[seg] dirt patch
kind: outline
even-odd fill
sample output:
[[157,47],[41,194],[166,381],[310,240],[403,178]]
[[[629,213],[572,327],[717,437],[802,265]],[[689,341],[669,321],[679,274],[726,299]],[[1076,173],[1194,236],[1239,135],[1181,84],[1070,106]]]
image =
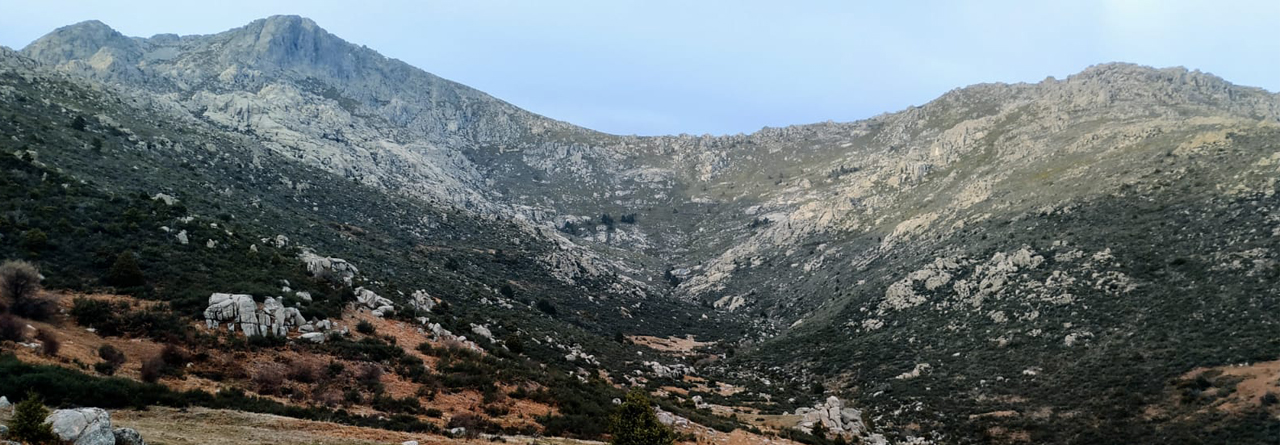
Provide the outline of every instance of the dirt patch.
[[994,411],[985,413],[973,414],[968,416],[969,420],[975,420],[985,418],[1004,418],[1015,417],[1019,415],[1018,411],[1008,410],[1003,410],[1001,411]]
[[[149,443],[228,445],[250,443],[285,445],[324,444],[387,444],[415,440],[422,444],[474,444],[493,443],[485,439],[464,440],[424,434],[406,433],[261,414],[199,408],[186,409],[152,408],[145,411],[121,410],[112,413],[113,424],[137,429]],[[521,437],[507,437],[507,442],[567,445],[586,445],[599,443],[563,439],[537,440]]]
[[699,342],[695,340],[694,336],[690,335],[684,338],[672,337],[663,338],[650,336],[637,336],[626,336],[632,343],[662,352],[678,355],[693,355],[698,348],[714,345],[716,342]]
[[1239,413],[1262,405],[1262,398],[1269,393],[1280,395],[1280,360],[1243,365],[1232,365],[1216,367],[1203,367],[1194,369],[1181,377],[1181,381],[1192,381],[1201,376],[1214,375],[1214,380],[1235,380],[1234,390],[1221,396],[1213,405],[1215,409],[1230,413]]
[[695,435],[695,441],[689,442],[680,442],[687,444],[714,444],[737,445],[798,445],[798,443],[790,440],[756,434],[740,429],[726,433],[691,422],[686,426],[675,426],[677,432]]

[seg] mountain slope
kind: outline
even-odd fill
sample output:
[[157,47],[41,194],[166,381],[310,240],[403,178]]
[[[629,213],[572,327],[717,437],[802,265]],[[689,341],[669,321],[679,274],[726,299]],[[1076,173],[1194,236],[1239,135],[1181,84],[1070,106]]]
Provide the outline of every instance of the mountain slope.
[[[169,193],[240,221],[253,221],[312,247],[374,266],[389,287],[478,296],[467,303],[504,299],[496,289],[511,283],[522,305],[503,324],[521,333],[520,313],[541,298],[572,310],[540,326],[539,336],[568,322],[616,373],[637,365],[603,337],[616,332],[719,340],[723,360],[701,363],[696,369],[752,387],[738,396],[706,395],[707,399],[777,412],[810,405],[813,385],[859,402],[900,436],[927,436],[947,442],[1019,441],[1070,442],[1179,440],[1206,429],[1248,437],[1272,430],[1276,408],[1251,401],[1246,414],[1215,412],[1218,399],[1197,394],[1170,404],[1168,394],[1182,390],[1180,378],[1194,368],[1275,359],[1276,326],[1267,315],[1277,303],[1274,249],[1280,96],[1187,69],[1104,63],[1064,79],[1028,84],[982,84],[954,90],[922,106],[857,122],[767,128],[749,135],[636,137],[603,134],[545,118],[337,38],[303,17],[277,16],[209,36],[125,37],[94,21],[63,28],[0,60],[11,67],[5,112],[66,119],[83,114],[119,151],[104,159],[77,147],[92,145],[92,135],[58,139],[36,122],[15,118],[6,133],[37,150],[42,161],[110,189]],[[1225,331],[1239,344],[1215,348]]]

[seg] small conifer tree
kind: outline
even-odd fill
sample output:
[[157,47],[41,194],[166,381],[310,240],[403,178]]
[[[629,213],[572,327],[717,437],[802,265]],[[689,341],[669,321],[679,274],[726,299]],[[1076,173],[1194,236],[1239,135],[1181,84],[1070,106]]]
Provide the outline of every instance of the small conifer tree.
[[637,389],[630,392],[626,397],[624,401],[612,415],[610,421],[611,445],[670,445],[674,443],[676,435],[670,428],[659,421],[649,400],[642,390]]
[[34,445],[55,444],[59,442],[52,430],[51,425],[43,423],[49,412],[38,396],[31,394],[23,401],[15,405],[13,417],[10,421],[10,428],[9,435],[10,439],[22,443]]

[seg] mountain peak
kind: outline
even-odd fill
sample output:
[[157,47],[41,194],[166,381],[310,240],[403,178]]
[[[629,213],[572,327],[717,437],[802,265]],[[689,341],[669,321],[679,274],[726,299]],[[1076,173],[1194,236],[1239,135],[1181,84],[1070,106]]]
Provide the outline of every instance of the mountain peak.
[[237,62],[262,68],[316,69],[333,75],[353,74],[349,54],[357,47],[324,30],[311,19],[295,15],[278,15],[256,20],[247,25],[224,34],[229,37],[227,45],[231,52],[227,54]]
[[43,63],[56,64],[71,60],[90,58],[104,47],[111,48],[131,53],[138,51],[137,43],[132,39],[125,36],[99,20],[90,20],[56,29],[30,44],[22,50],[25,55]]

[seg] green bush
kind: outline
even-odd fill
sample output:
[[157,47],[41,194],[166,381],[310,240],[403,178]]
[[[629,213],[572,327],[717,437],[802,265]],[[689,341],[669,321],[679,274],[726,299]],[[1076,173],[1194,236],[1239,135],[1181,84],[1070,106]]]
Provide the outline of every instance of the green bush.
[[146,337],[164,341],[185,338],[189,335],[189,328],[182,318],[172,312],[158,307],[136,310],[127,302],[116,302],[79,297],[74,300],[70,314],[78,325],[94,328],[101,336]]
[[50,425],[44,423],[44,419],[50,414],[43,404],[40,398],[33,393],[14,407],[14,413],[9,425],[10,429],[8,439],[23,443],[35,445],[54,444],[60,443],[59,439],[53,432]]
[[674,443],[676,435],[670,428],[660,423],[649,400],[642,389],[636,389],[628,393],[624,401],[610,417],[610,426],[609,430],[612,437],[610,443],[614,445],[669,445]]
[[106,277],[106,282],[111,285],[124,288],[142,286],[146,282],[142,271],[132,251],[126,251],[119,254],[110,269]]
[[38,229],[30,229],[23,233],[20,243],[20,246],[32,252],[37,252],[45,248],[48,242],[48,237],[46,233]]

